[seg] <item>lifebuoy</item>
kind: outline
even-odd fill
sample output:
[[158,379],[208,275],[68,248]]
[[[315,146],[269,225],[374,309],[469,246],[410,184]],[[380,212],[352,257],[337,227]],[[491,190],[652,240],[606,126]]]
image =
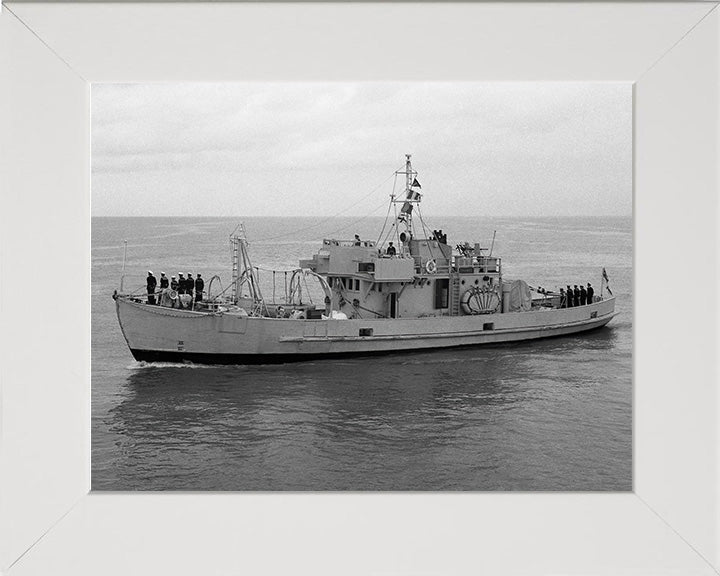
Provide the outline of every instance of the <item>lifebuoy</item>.
[[436,259],[431,259],[427,261],[426,266],[426,271],[430,274],[435,274],[437,271],[437,264],[435,260]]
[[172,300],[176,300],[178,297],[178,292],[175,290],[170,290],[169,295],[170,299]]

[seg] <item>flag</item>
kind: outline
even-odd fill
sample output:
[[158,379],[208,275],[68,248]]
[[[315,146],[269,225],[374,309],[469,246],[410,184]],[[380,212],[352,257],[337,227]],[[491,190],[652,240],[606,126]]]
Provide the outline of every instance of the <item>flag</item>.
[[401,215],[405,214],[409,215],[411,214],[413,209],[413,205],[409,202],[405,202],[402,207],[401,210]]
[[414,178],[414,180],[411,186],[412,187],[416,187],[421,188],[421,186],[417,179],[418,178]]
[[609,286],[609,279],[605,268],[603,266],[602,274],[602,278],[603,278],[605,282],[605,286],[608,292],[611,296],[613,295],[612,291]]

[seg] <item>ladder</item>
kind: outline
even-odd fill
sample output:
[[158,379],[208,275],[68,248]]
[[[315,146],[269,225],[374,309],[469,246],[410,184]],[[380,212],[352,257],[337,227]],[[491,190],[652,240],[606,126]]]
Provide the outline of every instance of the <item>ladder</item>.
[[460,280],[458,276],[451,276],[450,283],[451,281],[451,292],[450,299],[451,297],[450,307],[451,305],[450,312],[451,316],[459,316],[460,300]]

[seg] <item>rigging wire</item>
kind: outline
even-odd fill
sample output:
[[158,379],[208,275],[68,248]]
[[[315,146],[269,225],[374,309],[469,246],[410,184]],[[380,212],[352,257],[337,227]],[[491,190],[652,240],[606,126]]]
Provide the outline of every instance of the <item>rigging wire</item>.
[[[417,207],[417,214],[419,219],[421,223],[422,229],[426,240],[429,240],[428,229],[429,229],[426,225],[422,216],[420,208],[418,203]],[[437,259],[433,252],[433,250],[431,247],[431,243],[428,242],[427,246],[430,253],[431,258],[437,261]]]
[[383,227],[378,237],[376,244],[380,245],[380,241],[384,232],[389,218],[390,212],[394,203],[398,172],[396,170],[395,174],[395,178],[393,183],[393,187],[391,195],[391,200],[388,206],[388,211],[386,215]]
[[384,239],[383,240],[383,245],[387,242],[394,229],[396,229],[397,223],[398,222],[393,222],[393,223],[389,229]]
[[397,169],[387,178],[374,188],[367,194],[358,199],[358,200],[344,209],[313,224],[281,234],[256,240],[256,242],[263,242],[283,238],[294,235],[301,232],[316,228],[327,222],[336,218],[342,214],[347,212],[368,198],[383,186],[392,178],[396,175]]
[[358,223],[363,221],[367,219],[377,212],[381,208],[385,206],[385,200],[383,203],[379,205],[374,209],[365,215],[353,221],[348,224],[327,233],[328,237],[339,232],[347,229],[354,226]]

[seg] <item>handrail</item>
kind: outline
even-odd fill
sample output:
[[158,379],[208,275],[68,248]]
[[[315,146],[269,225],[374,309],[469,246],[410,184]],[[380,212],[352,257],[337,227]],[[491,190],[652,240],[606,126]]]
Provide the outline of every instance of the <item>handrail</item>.
[[356,240],[353,239],[349,240],[323,239],[323,245],[326,246],[356,247],[375,247],[377,242],[368,240],[367,241],[361,240],[359,246]]

